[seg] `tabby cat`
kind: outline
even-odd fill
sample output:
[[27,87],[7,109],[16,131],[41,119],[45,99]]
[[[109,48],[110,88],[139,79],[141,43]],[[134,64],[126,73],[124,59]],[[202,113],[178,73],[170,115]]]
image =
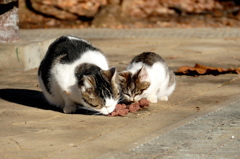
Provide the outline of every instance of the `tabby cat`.
[[120,98],[120,79],[115,68],[109,69],[107,61],[102,52],[87,41],[83,39],[71,36],[62,36],[56,40],[50,45],[46,54],[40,65],[38,73],[39,83],[45,97],[49,103],[63,109],[64,113],[75,113],[78,107],[80,107],[89,110],[94,110],[101,114],[107,115],[113,111]]
[[127,70],[118,74],[125,79],[122,90],[123,97],[122,102],[136,102],[143,98],[145,98],[152,103],[158,102],[158,100],[167,101],[169,96],[171,95],[175,88],[176,82],[175,78],[175,74],[169,68],[161,57],[155,53],[151,52],[145,52],[133,58],[130,64],[128,65]]

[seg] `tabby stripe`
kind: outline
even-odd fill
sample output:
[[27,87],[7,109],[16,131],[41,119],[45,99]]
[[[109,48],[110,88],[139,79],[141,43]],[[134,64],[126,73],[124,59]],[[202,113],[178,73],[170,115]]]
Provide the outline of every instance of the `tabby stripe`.
[[107,97],[111,97],[112,92],[110,88],[111,88],[110,84],[100,75],[98,73],[95,79],[96,79],[96,84],[98,91],[99,89],[99,94],[101,98],[105,99]]

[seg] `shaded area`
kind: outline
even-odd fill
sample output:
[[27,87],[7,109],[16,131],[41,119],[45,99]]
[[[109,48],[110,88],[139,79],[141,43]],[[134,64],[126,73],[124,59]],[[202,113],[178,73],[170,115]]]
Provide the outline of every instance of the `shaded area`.
[[[50,110],[59,112],[63,112],[62,111],[61,109],[49,104],[46,100],[43,95],[40,91],[23,89],[0,89],[0,98],[7,101],[18,104],[30,107],[46,110]],[[91,115],[95,115],[96,113],[96,112],[83,109],[79,108],[76,113],[77,114]]]
[[59,109],[47,103],[47,102],[43,96],[43,95],[40,91],[23,89],[0,89],[0,98],[5,100],[11,102],[19,104],[26,106],[42,109],[47,110],[61,111]]
[[11,1],[7,3],[8,2],[5,3],[1,1],[0,2],[0,15],[5,13],[5,12],[9,11],[15,7],[18,7],[18,5],[17,1]]

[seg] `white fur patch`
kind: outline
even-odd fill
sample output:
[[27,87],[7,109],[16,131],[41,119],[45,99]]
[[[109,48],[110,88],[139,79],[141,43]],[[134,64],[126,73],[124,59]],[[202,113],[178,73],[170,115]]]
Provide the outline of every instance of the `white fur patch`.
[[94,64],[98,66],[102,69],[108,70],[108,65],[106,60],[104,56],[100,53],[95,51],[89,51],[84,54],[83,55],[80,59],[75,61],[75,62],[68,64],[63,64],[59,63],[54,66],[52,70],[52,74],[55,75],[55,80],[59,83],[62,90],[65,90],[71,93],[71,88],[69,88],[77,83],[76,78],[74,72],[75,68],[79,65],[83,63],[89,63]]
[[88,78],[87,80],[88,76],[87,78],[85,75],[83,76],[85,89],[87,88],[91,88],[92,86],[89,82]]
[[100,110],[101,113],[105,115],[109,114],[109,113],[113,112],[118,102],[118,100],[115,100],[111,98],[107,98],[105,99],[106,103],[105,106],[101,109]]
[[142,68],[143,64],[142,62],[137,62],[139,63],[134,63],[130,64],[127,68],[127,71],[129,71],[133,74],[137,72],[138,70]]

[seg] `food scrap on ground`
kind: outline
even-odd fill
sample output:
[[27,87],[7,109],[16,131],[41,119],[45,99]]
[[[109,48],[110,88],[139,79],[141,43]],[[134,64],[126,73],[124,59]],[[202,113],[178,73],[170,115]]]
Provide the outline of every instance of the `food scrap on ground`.
[[178,69],[175,73],[177,75],[187,75],[192,76],[203,75],[207,75],[211,74],[212,75],[216,75],[230,73],[240,74],[240,67],[236,68],[232,68],[224,69],[225,68],[212,67],[206,66],[196,63],[194,67],[188,66],[183,66],[179,68]]
[[145,108],[149,106],[149,101],[145,99],[141,99],[140,101],[136,103],[132,103],[128,105],[124,104],[117,104],[115,110],[107,116],[123,116],[129,113],[129,112],[132,113],[137,111],[143,108]]

